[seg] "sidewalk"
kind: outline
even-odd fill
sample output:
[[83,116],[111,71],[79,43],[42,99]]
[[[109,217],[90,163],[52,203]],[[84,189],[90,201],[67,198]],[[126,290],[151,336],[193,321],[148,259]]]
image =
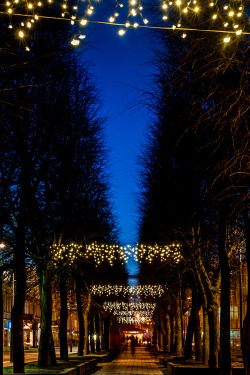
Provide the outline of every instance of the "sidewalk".
[[136,375],[162,375],[163,373],[159,368],[156,363],[156,361],[144,347],[135,347],[135,352],[133,355],[130,347],[129,347],[121,353],[117,358],[110,363],[105,364],[101,364],[102,368],[95,373],[95,375],[131,375],[129,374]]

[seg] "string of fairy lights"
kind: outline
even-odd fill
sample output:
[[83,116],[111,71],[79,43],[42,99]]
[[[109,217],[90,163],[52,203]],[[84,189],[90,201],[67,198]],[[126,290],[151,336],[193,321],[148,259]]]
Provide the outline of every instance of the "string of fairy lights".
[[112,285],[106,284],[108,285],[94,285],[91,287],[91,291],[92,295],[109,297],[110,296],[121,296],[126,297],[131,296],[135,296],[139,298],[144,297],[151,297],[155,298],[160,297],[164,294],[164,288],[160,285],[140,285],[136,286],[116,285]]
[[55,245],[51,246],[52,256],[54,262],[63,262],[67,261],[69,264],[73,264],[80,259],[91,260],[98,266],[106,260],[112,267],[115,259],[119,259],[126,264],[131,254],[126,248],[118,245],[102,244],[95,242],[88,244],[79,244],[73,243],[61,245]]
[[52,257],[55,262],[68,262],[69,264],[73,264],[80,259],[91,260],[98,266],[106,260],[112,267],[115,259],[119,259],[122,263],[128,263],[129,258],[133,256],[135,261],[140,262],[144,259],[150,263],[155,259],[159,259],[161,262],[165,262],[169,260],[177,264],[183,259],[181,252],[181,245],[177,243],[166,245],[157,245],[137,244],[133,247],[130,245],[122,246],[115,244],[106,244],[94,242],[87,244],[81,244],[73,243],[51,246]]
[[137,302],[130,302],[130,303],[115,301],[117,302],[105,302],[103,305],[104,310],[109,312],[113,314],[117,319],[119,323],[134,324],[139,324],[141,323],[146,324],[151,322],[153,313],[157,303]]
[[[238,38],[242,35],[249,35],[250,33],[246,27],[248,25],[249,17],[243,0],[224,0],[220,1],[216,0],[157,0],[149,10],[143,0],[126,0],[124,3],[114,0],[114,7],[109,17],[105,20],[100,21],[92,19],[93,15],[98,13],[98,7],[102,5],[103,1],[96,1],[88,0],[81,3],[77,1],[73,4],[67,0],[61,0],[60,2],[52,0],[7,0],[3,10],[0,14],[9,16],[9,22],[7,27],[14,32],[20,39],[24,40],[28,38],[30,32],[40,19],[64,20],[72,25],[77,25],[81,31],[76,33],[70,43],[74,46],[78,46],[86,36],[81,30],[89,23],[97,23],[118,26],[118,36],[124,36],[129,30],[142,27],[147,28],[154,28],[170,30],[180,30],[182,38],[187,38],[187,31],[200,31],[207,32],[222,33],[224,43],[229,43],[233,37]],[[51,7],[56,5],[57,14],[54,16],[47,16],[44,10],[47,6]],[[157,14],[159,21],[165,24],[150,25],[151,21],[146,16],[147,12],[152,19]],[[198,27],[199,23],[201,25],[210,25],[203,29]],[[26,50],[29,51],[30,47],[26,44]]]

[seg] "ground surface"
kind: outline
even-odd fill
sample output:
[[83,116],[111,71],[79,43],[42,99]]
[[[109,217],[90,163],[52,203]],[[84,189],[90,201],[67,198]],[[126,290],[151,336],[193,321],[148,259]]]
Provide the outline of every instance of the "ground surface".
[[[151,356],[149,352],[143,347],[136,347],[133,355],[131,349],[129,346],[128,348],[121,353],[116,359],[109,363],[99,364],[101,367],[94,375],[162,375],[164,371],[161,371],[160,366],[157,362],[155,358]],[[166,374],[165,370],[163,374]]]

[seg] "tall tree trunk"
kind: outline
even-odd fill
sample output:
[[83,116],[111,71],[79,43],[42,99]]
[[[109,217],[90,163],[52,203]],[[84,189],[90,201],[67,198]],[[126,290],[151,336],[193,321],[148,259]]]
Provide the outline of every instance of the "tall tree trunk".
[[218,249],[220,262],[221,274],[221,294],[220,303],[221,307],[220,324],[220,344],[219,361],[220,371],[221,375],[232,375],[231,362],[230,335],[230,269],[226,246],[227,219],[228,217],[228,209],[225,202],[221,202],[220,207],[219,230]]
[[200,302],[198,296],[198,292],[197,290],[195,296],[196,302],[194,312],[194,327],[195,347],[195,360],[197,361],[201,361],[202,359],[202,347],[201,334],[200,315],[199,316],[200,308]]
[[103,340],[104,348],[105,350],[109,350],[110,349],[109,342],[109,333],[110,329],[109,324],[109,319],[107,316],[104,320],[104,336]]
[[209,326],[207,308],[207,303],[204,303],[203,308],[203,363],[207,365],[208,365],[209,359],[209,346],[210,348],[209,339]]
[[56,358],[51,326],[52,322],[52,305],[51,282],[52,272],[53,268],[53,264],[51,261],[47,261],[47,262],[44,266],[40,265],[38,271],[38,276],[40,295],[41,321],[41,332],[39,346],[38,363],[38,367],[45,367],[56,364]]
[[97,312],[95,317],[95,321],[96,335],[96,352],[99,353],[100,353],[100,316],[99,312]]
[[67,293],[66,276],[64,271],[61,272],[59,283],[60,281],[60,301],[61,305],[60,314],[60,327],[59,331],[60,343],[60,359],[67,361],[68,361],[68,349],[67,330],[68,316],[67,297]]
[[174,329],[174,317],[173,315],[169,315],[170,323],[170,350],[172,354],[174,351],[174,336],[175,338]]
[[175,319],[176,327],[176,353],[179,355],[181,355],[183,346],[182,345],[182,317],[181,304],[180,297],[179,295],[177,299],[176,297],[176,315]]
[[[14,303],[12,311],[12,319],[13,341],[13,366],[14,372],[19,373],[24,373],[24,349],[23,326],[23,319],[24,307],[26,291],[26,279],[25,256],[25,227],[23,223],[20,223],[17,229],[16,238],[16,247],[14,253],[15,284],[15,290]],[[21,220],[21,217],[18,219]]]
[[250,375],[250,220],[248,210],[247,208],[244,213],[245,232],[246,244],[246,256],[247,260],[248,280],[248,289],[247,308],[247,312],[244,321],[243,325],[242,350],[244,363],[245,375]]
[[[78,350],[78,354],[79,356],[83,356],[84,350],[84,335],[85,331],[84,326],[84,320],[82,306],[81,291],[81,287],[78,276],[77,278],[76,276],[75,283],[75,289],[77,305],[78,316],[79,328],[79,337]],[[86,334],[88,337],[88,332]]]
[[189,317],[187,329],[186,339],[184,349],[184,355],[186,359],[191,359],[192,357],[192,346],[194,330],[194,319],[193,310],[194,302],[192,299],[192,306],[191,313]]
[[90,347],[91,353],[95,353],[96,350],[95,349],[94,334],[95,336],[95,315],[90,315],[89,322],[90,339]]
[[84,329],[85,333],[84,338],[84,355],[86,355],[89,353],[88,336],[89,329],[88,322],[88,314],[91,306],[91,302],[92,300],[90,291],[89,291],[87,286],[85,283],[86,288],[88,291],[87,303],[85,308],[83,316],[84,318]]

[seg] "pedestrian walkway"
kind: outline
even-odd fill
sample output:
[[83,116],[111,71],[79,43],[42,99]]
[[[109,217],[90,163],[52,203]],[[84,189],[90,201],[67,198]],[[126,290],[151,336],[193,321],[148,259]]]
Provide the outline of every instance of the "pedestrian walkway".
[[157,365],[155,358],[151,356],[149,352],[143,347],[136,347],[133,355],[130,347],[129,347],[121,353],[117,358],[110,363],[105,364],[101,364],[102,368],[95,373],[95,375],[152,375],[161,375],[163,374]]

